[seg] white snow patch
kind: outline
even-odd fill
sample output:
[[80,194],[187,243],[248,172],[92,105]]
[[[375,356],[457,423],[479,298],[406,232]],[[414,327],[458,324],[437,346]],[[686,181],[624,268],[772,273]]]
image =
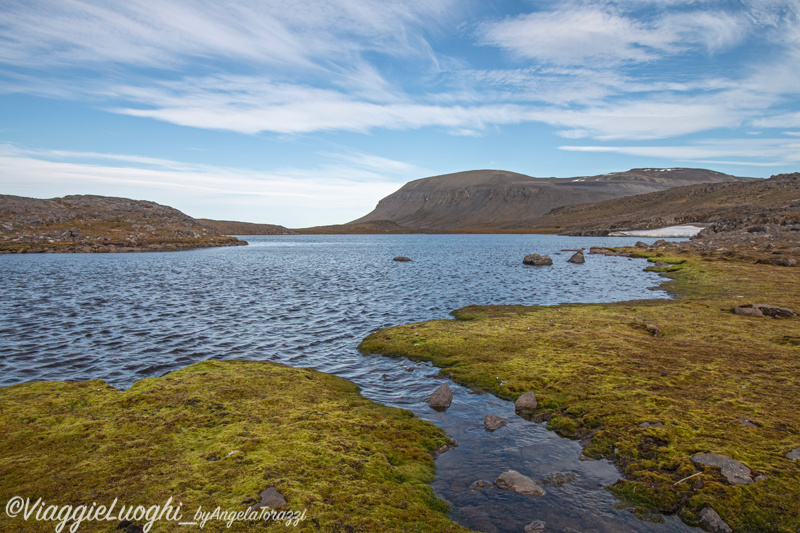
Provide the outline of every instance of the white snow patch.
[[679,225],[647,230],[638,230],[614,232],[609,234],[611,236],[625,236],[646,237],[669,238],[674,238],[691,237],[697,234],[705,228],[692,225]]

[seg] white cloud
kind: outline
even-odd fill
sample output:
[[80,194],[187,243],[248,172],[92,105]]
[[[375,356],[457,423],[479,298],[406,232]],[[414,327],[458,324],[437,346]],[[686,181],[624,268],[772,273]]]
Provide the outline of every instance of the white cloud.
[[700,45],[710,50],[718,50],[739,42],[747,30],[746,20],[719,11],[711,12],[694,11],[668,14],[649,21],[634,18],[618,12],[609,4],[592,5],[567,2],[555,10],[535,12],[497,22],[482,24],[479,33],[484,43],[504,48],[522,57],[560,65],[588,65],[601,63],[610,65],[627,62],[645,62],[685,50],[691,46]]
[[[37,197],[43,189],[51,196],[78,194],[122,195],[130,198],[150,200],[175,207],[193,216],[279,224],[294,227],[346,222],[362,216],[374,207],[380,199],[399,188],[400,183],[425,171],[409,164],[372,155],[352,152],[328,155],[339,162],[312,168],[287,168],[266,172],[234,168],[192,164],[130,155],[42,150],[27,150],[0,144],[0,186],[5,194]],[[125,165],[110,165],[103,162],[129,163]]]
[[[795,139],[776,138],[764,139],[711,139],[693,144],[669,146],[584,146],[570,145],[560,146],[559,149],[567,151],[597,153],[614,153],[642,157],[654,157],[675,160],[692,161],[699,163],[731,164],[761,166],[778,166],[795,164],[800,161],[800,143]],[[742,161],[749,157],[750,161]]]

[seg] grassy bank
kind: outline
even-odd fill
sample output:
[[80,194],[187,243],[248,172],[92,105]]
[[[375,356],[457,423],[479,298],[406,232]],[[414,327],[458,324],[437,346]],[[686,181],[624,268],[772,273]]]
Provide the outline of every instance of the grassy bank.
[[[540,401],[538,417],[562,435],[585,439],[587,456],[615,460],[627,479],[611,489],[645,518],[653,511],[676,512],[689,524],[697,524],[699,510],[710,504],[734,530],[754,532],[796,532],[800,526],[800,463],[785,458],[786,453],[800,445],[800,318],[781,319],[735,316],[731,308],[748,303],[766,303],[800,310],[800,269],[732,261],[709,253],[704,257],[676,251],[684,255],[665,257],[644,253],[680,267],[665,267],[666,288],[680,297],[670,300],[534,307],[510,306],[471,306],[453,312],[456,320],[439,320],[381,330],[364,339],[361,351],[431,361],[459,382],[512,400],[532,389]],[[748,485],[728,485],[718,471],[710,470],[684,482],[679,481],[698,472],[689,457],[699,453],[720,453],[742,462],[768,479]],[[587,256],[586,268],[605,257]],[[660,328],[656,337],[647,328],[648,324]],[[644,423],[663,423],[662,427],[640,427]]]
[[[291,530],[343,532],[378,531],[468,531],[447,520],[447,504],[436,498],[428,484],[434,478],[434,464],[429,452],[449,442],[441,430],[414,417],[409,411],[377,405],[363,398],[354,384],[331,375],[264,362],[206,361],[160,377],[141,381],[122,392],[101,381],[30,383],[0,388],[0,501],[3,505],[14,496],[42,498],[50,505],[110,504],[117,497],[121,504],[150,506],[164,503],[170,497],[183,504],[183,518],[190,521],[197,508],[242,511],[258,501],[260,492],[274,486],[287,500],[286,510],[306,511],[306,518]],[[220,522],[208,522],[203,531],[285,530],[284,523],[266,522],[235,522],[229,530]],[[54,531],[54,522],[24,522],[21,517],[13,519],[1,513],[0,531]],[[117,523],[83,523],[78,531],[113,531]],[[152,531],[189,531],[198,529],[159,521]]]

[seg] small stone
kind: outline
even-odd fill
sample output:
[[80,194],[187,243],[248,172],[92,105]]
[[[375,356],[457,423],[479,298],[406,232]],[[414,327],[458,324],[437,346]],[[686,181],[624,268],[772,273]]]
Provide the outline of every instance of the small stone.
[[800,461],[800,447],[799,447],[792,450],[786,454],[786,458],[790,459],[791,460]]
[[500,417],[491,414],[487,414],[484,419],[484,424],[486,431],[493,432],[502,427],[507,425],[507,421]]
[[661,422],[644,422],[640,424],[639,423],[639,427],[646,429],[653,428],[659,428],[664,426],[665,425]]
[[492,483],[484,480],[478,480],[473,483],[472,486],[473,489],[481,490],[490,487],[494,486],[493,485]]
[[584,264],[585,262],[585,258],[583,253],[579,251],[580,252],[576,252],[573,256],[568,259],[568,262],[578,264]]
[[706,529],[712,533],[732,533],[732,530],[711,507],[705,507],[700,513],[700,519],[701,523]]
[[757,428],[760,427],[756,424],[746,419],[739,419],[738,422],[746,427],[751,428]]
[[539,496],[543,496],[547,493],[530,478],[514,470],[510,470],[501,474],[497,479],[495,483],[496,487],[500,489],[520,494]]
[[260,493],[260,502],[253,506],[251,509],[270,508],[278,508],[283,506],[287,503],[284,497],[279,493],[275,487],[269,487]]
[[534,392],[529,391],[523,394],[516,400],[515,405],[515,411],[521,411],[536,410],[538,406],[538,403]]
[[719,454],[699,454],[690,459],[696,465],[714,466],[720,468],[722,474],[730,484],[749,484],[753,482],[750,469],[745,465],[726,456]]
[[393,261],[404,262],[408,262],[413,261],[409,258],[404,256],[398,256],[393,258]]
[[646,326],[646,330],[654,336],[657,337],[660,335],[660,327],[659,329],[656,325],[650,324]]
[[532,522],[524,527],[524,533],[541,533],[545,530],[546,526],[545,521],[537,520]]
[[427,401],[430,407],[438,411],[443,411],[450,407],[453,397],[450,387],[447,384],[443,384],[435,390],[429,397]]
[[754,482],[763,482],[768,480],[768,478],[763,474],[759,474],[754,478]]

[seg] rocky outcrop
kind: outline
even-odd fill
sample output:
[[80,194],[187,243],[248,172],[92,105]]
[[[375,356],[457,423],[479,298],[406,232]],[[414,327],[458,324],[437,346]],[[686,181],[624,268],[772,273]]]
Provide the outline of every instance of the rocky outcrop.
[[496,480],[495,485],[498,489],[504,490],[520,494],[538,496],[543,496],[547,493],[530,478],[514,470],[510,470],[501,474]]
[[786,454],[786,458],[790,459],[791,460],[800,461],[800,447],[799,447],[792,450]]
[[526,255],[523,259],[523,264],[534,266],[549,266],[553,264],[552,260],[549,256],[545,255],[543,256],[537,253]]
[[774,318],[788,318],[797,316],[796,312],[790,309],[767,304],[749,304],[747,305],[739,306],[734,309],[734,313],[741,316],[764,316]]
[[742,463],[720,454],[700,454],[692,457],[691,460],[695,465],[700,465],[718,467],[727,481],[732,484],[749,484],[753,482],[751,470]]
[[248,244],[233,237],[223,235],[175,209],[152,202],[100,196],[70,196],[45,200],[4,195],[0,195],[0,251],[23,253],[62,252],[107,252],[166,251],[217,246],[231,246]]
[[298,232],[280,225],[242,222],[232,221],[224,221],[200,218],[196,220],[222,234],[229,235],[294,235]]
[[450,407],[453,397],[450,387],[446,384],[443,384],[435,390],[429,397],[427,401],[430,407],[436,410],[443,411]]

